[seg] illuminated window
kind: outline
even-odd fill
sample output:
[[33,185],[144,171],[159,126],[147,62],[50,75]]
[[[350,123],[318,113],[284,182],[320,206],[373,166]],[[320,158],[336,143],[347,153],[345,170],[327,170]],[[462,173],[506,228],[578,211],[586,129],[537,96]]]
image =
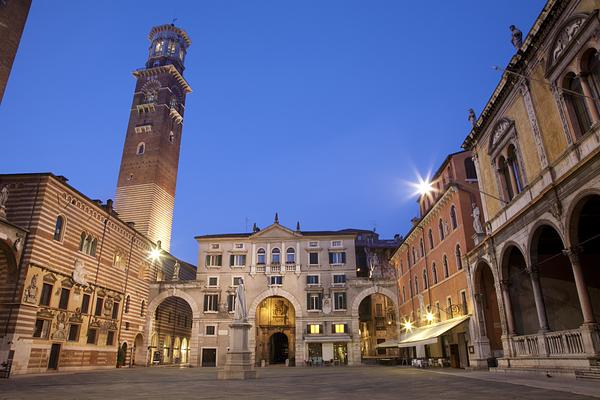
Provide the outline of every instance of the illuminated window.
[[308,327],[308,333],[311,334],[321,334],[322,332],[322,325],[318,324],[309,324]]
[[154,53],[157,54],[162,53],[164,47],[164,43],[161,39],[161,41],[157,41],[155,44]]
[[346,333],[348,332],[347,328],[347,324],[343,323],[335,323],[337,324],[333,324],[333,333]]
[[168,54],[170,55],[174,55],[176,52],[176,42],[174,41],[169,41],[168,46]]

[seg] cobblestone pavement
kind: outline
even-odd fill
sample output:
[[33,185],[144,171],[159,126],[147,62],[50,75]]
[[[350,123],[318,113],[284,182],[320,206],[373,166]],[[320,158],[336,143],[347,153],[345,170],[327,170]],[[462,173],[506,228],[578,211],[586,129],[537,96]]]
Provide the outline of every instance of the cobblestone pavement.
[[[542,399],[546,400],[561,399],[577,400],[594,398],[566,392],[516,384],[503,381],[473,379],[455,374],[445,374],[408,368],[374,366],[351,368],[275,368],[259,369],[259,379],[248,381],[217,381],[215,369],[140,368],[14,377],[9,380],[0,380],[0,399],[52,400],[81,399],[237,399],[245,400],[260,399],[326,399],[345,400],[360,399],[364,400],[387,399],[439,399],[443,400],[464,399]],[[571,384],[577,386],[582,382],[571,379]],[[587,382],[588,388],[597,384]]]

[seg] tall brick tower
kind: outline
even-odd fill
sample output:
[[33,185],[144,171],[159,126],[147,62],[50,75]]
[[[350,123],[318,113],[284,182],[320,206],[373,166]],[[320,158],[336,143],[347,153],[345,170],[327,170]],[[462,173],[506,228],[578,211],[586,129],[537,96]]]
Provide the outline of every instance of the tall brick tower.
[[169,251],[171,234],[183,119],[186,94],[192,91],[183,76],[185,55],[191,42],[186,32],[172,24],[153,27],[149,34],[150,46],[148,59],[144,68],[132,72],[137,80],[125,141],[116,192],[115,208],[123,220],[134,222],[137,229],[155,241],[160,240],[163,249]]

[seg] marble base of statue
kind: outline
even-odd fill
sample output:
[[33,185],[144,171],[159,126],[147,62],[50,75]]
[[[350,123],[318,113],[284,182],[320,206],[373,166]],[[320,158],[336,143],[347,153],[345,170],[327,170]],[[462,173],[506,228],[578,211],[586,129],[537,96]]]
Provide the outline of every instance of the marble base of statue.
[[223,380],[235,380],[256,379],[256,371],[252,362],[251,353],[248,348],[248,335],[251,327],[250,323],[240,321],[236,321],[229,325],[230,329],[230,347],[226,357],[225,366],[218,370],[218,379]]

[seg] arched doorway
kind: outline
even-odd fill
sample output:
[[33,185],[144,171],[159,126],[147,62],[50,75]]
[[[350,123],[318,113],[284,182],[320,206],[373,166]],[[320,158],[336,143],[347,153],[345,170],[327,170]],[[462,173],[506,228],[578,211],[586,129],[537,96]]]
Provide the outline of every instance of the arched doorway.
[[263,360],[267,363],[283,363],[288,358],[291,365],[295,362],[295,309],[291,302],[286,298],[279,296],[270,296],[261,301],[257,307],[255,320],[256,330],[256,363],[260,364]]
[[123,342],[121,346],[122,358],[123,356],[122,360],[118,360],[118,362],[121,364],[119,365],[124,365],[126,362],[128,355],[128,347],[127,342]]
[[374,293],[363,298],[359,304],[358,311],[361,356],[364,358],[382,356],[389,356],[398,355],[398,347],[393,347],[386,348],[376,346],[387,341],[398,339],[398,335],[395,304],[392,299],[385,295],[380,293]]
[[189,355],[188,353],[189,349],[188,346],[188,342],[187,338],[183,338],[181,342],[181,363],[183,364],[187,364],[189,359]]
[[132,365],[144,365],[144,342],[142,334],[137,334],[134,341],[134,347]]
[[[154,313],[152,322],[153,330],[153,335],[156,335],[156,350],[153,354],[152,362],[164,364],[177,364],[182,362],[181,343],[182,338],[190,338],[192,335],[192,329],[193,313],[192,308],[188,302],[182,298],[177,296],[170,296],[163,299],[157,307]],[[151,344],[151,349],[154,350],[154,344]],[[189,357],[186,353],[186,363]]]
[[289,358],[289,344],[287,336],[283,333],[277,332],[271,336],[270,341],[270,360],[269,360],[271,364],[278,364],[285,363],[285,360]]
[[502,332],[497,293],[495,288],[494,277],[490,267],[487,263],[481,262],[478,267],[475,277],[475,285],[477,304],[480,317],[483,321],[485,335],[488,339],[491,353],[494,357],[498,357],[502,355],[502,345],[501,338]]
[[600,195],[590,195],[580,200],[575,207],[573,215],[571,219],[570,228],[572,248],[577,252],[592,310],[593,317],[596,322],[600,321],[600,268],[598,267],[600,264]]
[[514,327],[515,333],[521,335],[537,333],[540,329],[531,281],[527,268],[526,262],[522,252],[515,246],[510,245],[504,252],[502,261],[503,269],[503,276],[506,277],[512,309],[506,312],[512,312],[514,323]]
[[565,247],[559,234],[554,228],[548,225],[543,225],[536,229],[532,236],[531,253],[532,269],[538,272],[543,304],[549,330],[556,331],[579,328],[583,320],[577,291],[569,258],[563,252]]
[[[3,336],[8,328],[9,324],[8,318],[10,306],[9,305],[14,303],[13,295],[16,279],[16,260],[15,255],[10,244],[5,241],[0,239],[0,336]],[[37,284],[41,286],[40,277],[36,277]],[[12,313],[12,318],[14,319],[16,313]],[[26,283],[30,285],[31,281]]]

